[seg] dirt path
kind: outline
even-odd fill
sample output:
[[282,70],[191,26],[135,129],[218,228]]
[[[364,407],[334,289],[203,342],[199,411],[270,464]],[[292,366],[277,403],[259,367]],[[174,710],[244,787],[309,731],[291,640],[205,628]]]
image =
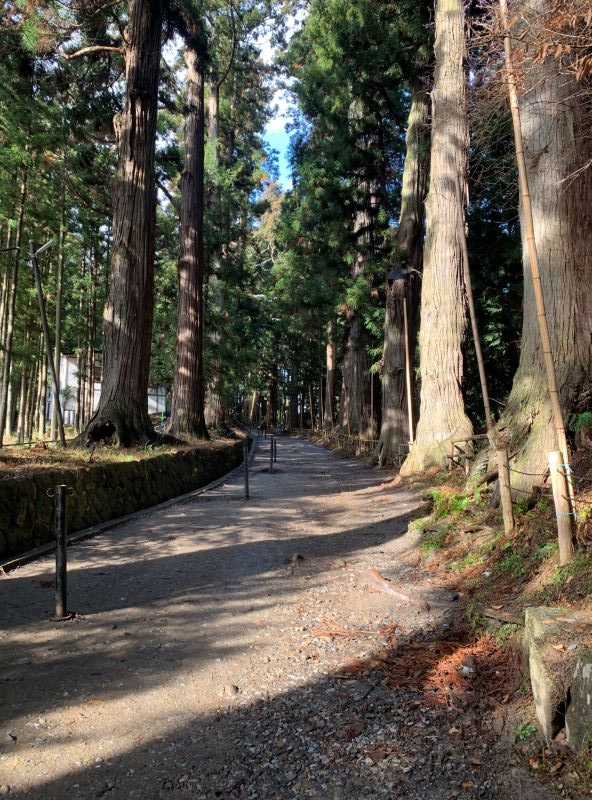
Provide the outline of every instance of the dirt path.
[[[342,672],[349,659],[370,657],[384,629],[396,623],[402,631],[429,631],[447,624],[447,606],[422,614],[396,606],[385,595],[370,593],[360,580],[363,570],[373,566],[405,584],[407,573],[397,574],[397,555],[417,544],[406,531],[409,513],[419,502],[413,493],[380,486],[384,476],[307,442],[281,438],[275,474],[268,474],[268,441],[261,440],[252,466],[250,503],[243,500],[240,474],[196,498],[144,516],[70,550],[69,605],[80,618],[61,624],[50,623],[52,563],[48,558],[17,570],[0,582],[0,795],[27,798],[131,798],[344,798],[529,798],[518,771],[512,777],[517,794],[505,787],[508,766],[501,751],[495,767],[491,752],[494,730],[484,722],[424,707],[420,694],[389,688],[370,668],[361,679]],[[290,563],[295,552],[306,558]],[[351,635],[326,636],[331,630]]]

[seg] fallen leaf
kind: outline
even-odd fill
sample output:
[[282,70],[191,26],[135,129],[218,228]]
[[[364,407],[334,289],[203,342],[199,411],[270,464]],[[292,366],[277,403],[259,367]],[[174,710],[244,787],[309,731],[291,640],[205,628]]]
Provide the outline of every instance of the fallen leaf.
[[367,755],[375,761],[380,761],[386,758],[390,754],[388,750],[384,748],[377,748],[368,752]]

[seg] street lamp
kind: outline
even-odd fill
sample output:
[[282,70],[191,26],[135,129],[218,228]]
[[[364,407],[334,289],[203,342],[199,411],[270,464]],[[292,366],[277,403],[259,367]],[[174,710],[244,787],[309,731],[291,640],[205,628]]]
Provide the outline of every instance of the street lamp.
[[400,280],[404,280],[403,307],[404,341],[405,345],[405,363],[407,406],[408,414],[409,444],[411,447],[414,437],[413,403],[412,392],[411,366],[408,317],[407,294],[408,280],[412,274],[403,265],[392,269],[386,275],[386,280],[391,287],[394,282]]

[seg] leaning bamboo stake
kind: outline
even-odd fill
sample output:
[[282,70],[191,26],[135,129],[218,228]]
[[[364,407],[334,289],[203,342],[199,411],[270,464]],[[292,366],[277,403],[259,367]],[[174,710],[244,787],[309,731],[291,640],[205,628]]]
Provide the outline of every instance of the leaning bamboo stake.
[[535,299],[539,332],[544,359],[549,393],[557,442],[561,452],[567,478],[567,493],[570,530],[573,531],[574,496],[569,464],[569,457],[565,427],[561,407],[553,358],[552,349],[541,281],[535,236],[533,214],[522,137],[521,120],[516,79],[513,63],[507,11],[507,0],[499,0],[502,21],[504,28],[504,40],[506,77],[512,118],[523,215],[523,223],[529,258],[529,263]]
[[410,349],[409,331],[408,314],[407,283],[406,281],[403,302],[404,327],[405,361],[406,390],[408,418],[408,434],[409,446],[411,447],[414,440],[413,394],[412,391],[412,367]]
[[[461,221],[460,239],[462,253],[464,281],[470,320],[477,363],[488,436],[492,447],[495,445],[494,426],[493,417],[491,411],[488,388],[479,332],[471,279],[466,230],[464,225]],[[464,206],[461,193],[459,188],[459,199],[461,218]]]
[[567,479],[568,471],[563,461],[563,454],[559,451],[551,451],[549,455],[550,474],[557,521],[560,565],[565,565],[572,559],[574,550],[573,545],[572,530],[574,515],[568,492],[568,483]]
[[497,449],[497,460],[501,502],[503,515],[504,529],[506,535],[511,535],[514,530],[514,520],[512,502],[508,451],[503,449]]

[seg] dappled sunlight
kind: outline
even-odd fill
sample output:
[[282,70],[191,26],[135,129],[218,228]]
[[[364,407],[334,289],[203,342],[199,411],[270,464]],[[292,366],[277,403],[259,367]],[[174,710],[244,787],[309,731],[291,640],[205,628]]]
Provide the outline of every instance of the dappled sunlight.
[[[135,753],[141,740],[142,752],[219,709],[230,669],[242,686],[240,701],[246,708],[259,694],[257,676],[261,660],[275,658],[278,638],[300,612],[303,591],[323,591],[328,572],[338,580],[347,562],[354,564],[364,549],[399,537],[406,529],[407,513],[415,503],[414,495],[402,493],[400,505],[388,513],[371,499],[367,508],[357,490],[369,488],[375,480],[374,472],[301,441],[285,440],[278,449],[278,472],[272,475],[259,470],[269,457],[260,446],[252,466],[252,500],[243,501],[240,470],[227,483],[158,511],[142,513],[135,519],[69,549],[69,609],[78,613],[74,620],[58,625],[47,623],[52,609],[52,559],[47,557],[11,573],[0,585],[3,624],[0,639],[6,697],[2,715],[17,738],[9,759],[33,758],[36,765],[29,776],[31,791],[44,787],[46,768],[59,781]],[[289,668],[280,682],[286,691],[293,681]],[[319,679],[315,672],[306,678],[307,685]]]

